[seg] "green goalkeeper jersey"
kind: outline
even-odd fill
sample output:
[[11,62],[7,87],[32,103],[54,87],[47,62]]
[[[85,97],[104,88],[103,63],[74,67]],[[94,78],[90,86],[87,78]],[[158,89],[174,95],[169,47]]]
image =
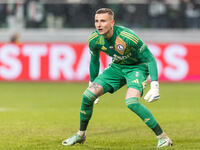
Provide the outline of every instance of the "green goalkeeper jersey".
[[99,62],[100,52],[103,52],[112,57],[112,63],[115,63],[121,65],[146,65],[146,69],[149,73],[152,81],[158,80],[157,65],[154,57],[150,51],[145,43],[131,30],[127,28],[120,26],[114,26],[113,29],[113,33],[112,37],[108,39],[104,38],[104,36],[99,34],[97,30],[94,31],[90,36],[88,42],[90,50],[91,57],[90,66],[90,80],[92,81],[98,76],[100,63]]

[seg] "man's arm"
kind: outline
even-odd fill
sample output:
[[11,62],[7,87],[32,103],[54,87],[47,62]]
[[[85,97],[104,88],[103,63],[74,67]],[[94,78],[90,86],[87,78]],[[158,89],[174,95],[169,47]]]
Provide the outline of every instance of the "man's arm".
[[158,74],[156,61],[153,55],[148,48],[145,43],[141,40],[140,39],[137,35],[129,30],[130,31],[125,32],[121,32],[121,36],[127,38],[125,39],[129,41],[127,42],[129,45],[130,46],[137,50],[138,54],[138,58],[140,63],[146,63],[148,66],[148,68],[151,80],[151,88],[144,98],[147,102],[152,102],[159,99],[159,91]]
[[147,46],[145,46],[143,50],[139,53],[142,53],[138,55],[140,55],[140,59],[143,60],[141,61],[147,63],[150,77],[151,79],[151,81],[158,81],[158,73],[157,64],[155,59],[153,55],[150,50],[149,50]]
[[158,100],[160,98],[159,91],[159,90],[158,73],[156,60],[155,59],[153,55],[147,47],[146,46],[142,52],[143,58],[146,59],[147,65],[148,63],[148,68],[151,80],[151,84],[150,86],[151,88],[147,93],[144,98],[147,102],[152,102]]
[[151,79],[151,81],[158,81],[158,75],[157,64],[155,59],[153,55],[150,51],[146,45],[144,49],[141,53],[142,53],[142,57],[143,61],[147,63],[150,77]]
[[100,62],[99,61],[100,53],[98,52],[94,54],[94,52],[91,52],[91,57],[89,70],[90,72],[90,81],[93,82],[98,75],[99,73]]
[[[88,40],[88,43],[90,51],[91,56],[89,69],[90,75],[89,87],[93,85],[93,83],[92,83],[98,75],[99,73],[100,64],[99,60],[100,54],[100,50],[98,50],[96,43],[97,38],[98,40],[98,36],[97,32],[93,32],[90,36]],[[94,102],[96,104],[98,103],[99,99],[98,97]]]
[[[90,69],[90,77],[89,86],[93,85],[92,84],[92,83],[98,75],[99,74],[100,60],[99,62],[100,52],[93,53],[95,52],[91,51],[90,50],[91,57],[89,71]],[[99,102],[99,97],[93,102],[96,104]]]

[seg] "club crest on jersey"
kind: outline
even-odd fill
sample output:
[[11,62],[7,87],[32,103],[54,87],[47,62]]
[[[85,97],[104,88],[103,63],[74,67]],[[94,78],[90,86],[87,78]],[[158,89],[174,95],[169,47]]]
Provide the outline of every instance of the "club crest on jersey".
[[123,51],[124,50],[124,46],[122,44],[118,44],[117,47],[117,48],[119,51]]
[[116,39],[115,44],[115,49],[119,54],[123,55],[125,51],[126,47],[126,43],[122,40],[124,39],[122,39],[118,36]]

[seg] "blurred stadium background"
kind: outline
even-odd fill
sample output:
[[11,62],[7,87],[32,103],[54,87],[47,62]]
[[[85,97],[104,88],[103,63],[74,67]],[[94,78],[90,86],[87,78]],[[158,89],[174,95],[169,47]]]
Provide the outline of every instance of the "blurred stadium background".
[[[114,9],[116,24],[126,26],[134,30],[148,45],[150,49],[155,56],[158,64],[161,96],[161,101],[153,105],[146,104],[152,111],[167,131],[174,141],[176,150],[186,150],[199,149],[200,134],[199,122],[200,106],[198,93],[200,89],[200,10],[200,0],[0,0],[0,130],[0,149],[18,149],[23,150],[27,149],[31,150],[40,149],[64,149],[61,145],[61,141],[65,138],[76,132],[79,124],[79,111],[81,94],[88,85],[89,75],[88,69],[90,56],[89,55],[87,41],[89,36],[94,29],[94,14],[97,9],[103,7],[108,7]],[[144,125],[125,108],[123,101],[126,89],[123,87],[122,91],[112,95],[106,95],[102,98],[104,102],[95,107],[94,120],[88,132],[88,146],[78,146],[77,149],[130,149],[132,148],[141,150],[146,148],[154,150],[155,140],[152,135]],[[107,56],[101,55],[101,71],[112,61]],[[113,138],[108,140],[108,135]]]
[[[17,31],[20,36],[20,40],[23,42],[43,41],[86,42],[87,38],[90,33],[88,30],[94,27],[93,22],[94,12],[101,7],[107,7],[112,8],[115,12],[116,23],[119,25],[123,25],[132,28],[137,31],[143,30],[137,33],[143,37],[145,41],[167,42],[180,41],[189,42],[198,41],[199,37],[200,19],[200,0],[55,0],[0,0],[0,29],[1,34],[0,41],[6,42],[10,40],[12,35]],[[54,38],[58,36],[60,38]]]
[[[116,24],[132,28],[144,41],[148,43],[149,47],[158,61],[159,74],[160,80],[169,81],[193,81],[200,80],[200,72],[196,69],[199,63],[200,51],[200,0],[109,0],[21,0],[0,0],[0,38],[1,46],[0,50],[1,54],[0,67],[0,80],[55,80],[78,81],[85,81],[89,79],[88,74],[88,62],[89,56],[87,44],[87,40],[94,28],[94,14],[97,9],[103,7],[107,7],[112,8],[115,12]],[[105,56],[102,56],[102,61],[101,70],[106,67],[111,60]],[[18,44],[19,45],[6,44],[7,42]],[[15,58],[11,57],[12,54]]]

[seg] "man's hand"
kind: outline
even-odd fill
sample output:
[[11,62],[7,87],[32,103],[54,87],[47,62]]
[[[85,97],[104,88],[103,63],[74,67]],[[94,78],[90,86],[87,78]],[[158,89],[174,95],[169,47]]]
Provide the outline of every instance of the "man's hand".
[[[94,104],[97,104],[99,101],[99,96],[94,102]],[[91,83],[93,82],[89,81],[89,87],[93,84]]]
[[144,98],[147,102],[153,102],[159,99],[160,98],[159,91],[159,85],[158,81],[152,81],[151,83],[151,87],[149,91],[147,93]]

